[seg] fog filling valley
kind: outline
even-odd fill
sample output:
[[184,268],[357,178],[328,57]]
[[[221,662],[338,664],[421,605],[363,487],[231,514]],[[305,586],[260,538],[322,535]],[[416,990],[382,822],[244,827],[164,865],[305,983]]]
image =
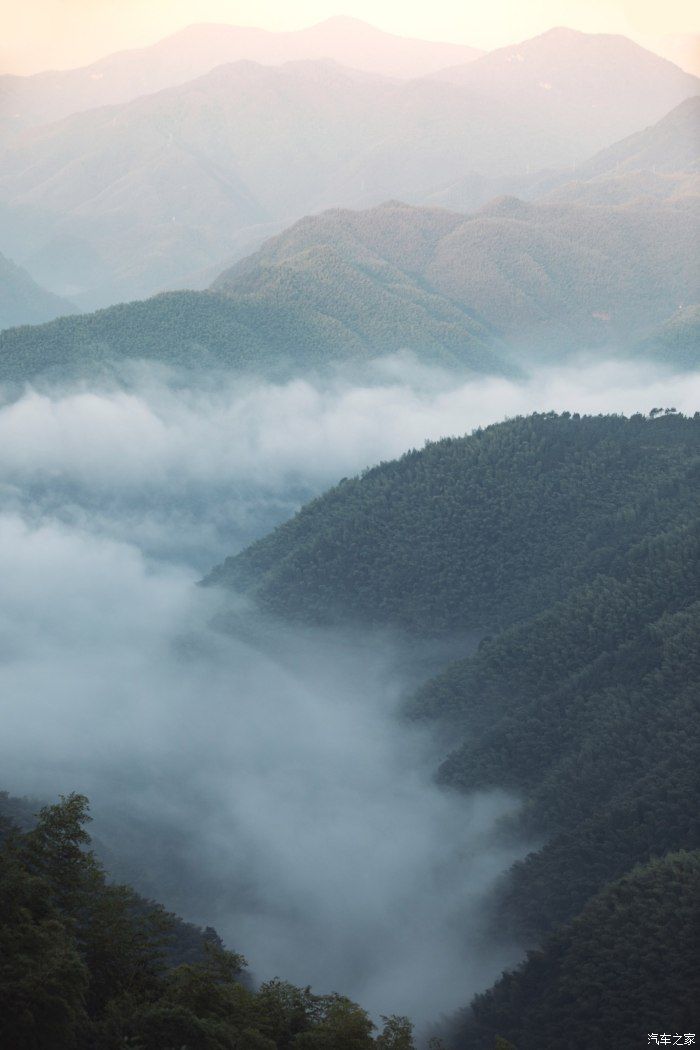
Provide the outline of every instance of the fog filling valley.
[[619,362],[541,371],[523,382],[456,377],[399,357],[375,363],[372,382],[359,383],[348,376],[275,384],[211,376],[190,390],[175,376],[156,369],[132,369],[127,384],[28,389],[0,406],[0,557],[5,598],[0,616],[0,689],[5,702],[2,750],[5,789],[50,799],[74,790],[91,796],[96,836],[114,873],[193,921],[215,926],[230,947],[245,954],[256,978],[279,976],[321,991],[341,990],[374,1013],[403,1012],[422,1022],[463,1004],[517,957],[517,950],[486,950],[479,926],[491,888],[525,846],[503,841],[498,820],[519,804],[499,791],[467,798],[437,788],[432,777],[445,749],[426,729],[404,723],[396,711],[419,675],[397,636],[294,629],[270,623],[242,639],[216,628],[217,613],[233,604],[246,619],[243,599],[194,586],[209,568],[292,514],[301,502],[358,470],[432,440],[530,411],[637,412],[665,405],[692,412],[700,394],[700,373],[680,376]]

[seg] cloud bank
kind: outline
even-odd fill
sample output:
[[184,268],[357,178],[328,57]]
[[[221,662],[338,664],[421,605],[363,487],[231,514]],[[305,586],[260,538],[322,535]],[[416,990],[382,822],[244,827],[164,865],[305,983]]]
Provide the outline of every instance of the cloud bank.
[[462,1004],[513,959],[489,950],[481,938],[480,921],[491,886],[521,850],[499,838],[498,820],[519,803],[498,791],[465,799],[438,789],[431,779],[441,755],[425,730],[401,724],[395,710],[417,672],[398,638],[292,631],[267,623],[244,639],[220,635],[209,625],[225,597],[193,586],[210,565],[289,515],[300,502],[346,475],[434,439],[532,410],[645,411],[662,404],[693,412],[700,401],[700,375],[677,377],[617,364],[540,373],[524,383],[465,379],[419,368],[407,357],[377,363],[371,382],[356,383],[347,376],[274,385],[255,382],[206,382],[191,390],[161,373],[143,372],[127,388],[30,390],[0,406],[0,569],[5,597],[0,608],[0,694],[3,698],[3,788],[47,797],[77,789],[93,798],[97,832],[110,850],[116,872],[197,922],[215,924],[231,946],[246,953],[255,972],[349,994],[374,1012],[405,1012],[424,1020]]

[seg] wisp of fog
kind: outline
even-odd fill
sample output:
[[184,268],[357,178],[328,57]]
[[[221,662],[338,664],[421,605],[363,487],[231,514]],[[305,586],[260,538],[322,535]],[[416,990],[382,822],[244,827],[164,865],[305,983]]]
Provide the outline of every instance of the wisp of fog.
[[442,790],[432,782],[441,751],[427,730],[400,720],[397,708],[417,673],[398,637],[354,632],[304,631],[270,623],[243,638],[216,628],[217,613],[243,600],[194,586],[208,568],[288,516],[303,501],[343,477],[433,439],[534,410],[645,412],[658,405],[693,411],[700,392],[700,374],[677,376],[614,362],[581,368],[544,371],[520,383],[431,373],[405,357],[377,363],[371,383],[342,377],[275,384],[230,379],[188,387],[161,372],[143,369],[124,386],[29,389],[0,407],[0,558],[5,597],[0,612],[0,690],[4,699],[3,788],[48,798],[76,789],[92,797],[96,834],[110,869],[195,922],[215,925],[230,947],[243,952],[260,979],[277,975],[322,991],[341,990],[375,1013],[403,1012],[423,1021],[462,1004],[517,955],[485,947],[479,920],[496,879],[524,848],[503,839],[498,822],[519,803],[498,790],[466,798]]

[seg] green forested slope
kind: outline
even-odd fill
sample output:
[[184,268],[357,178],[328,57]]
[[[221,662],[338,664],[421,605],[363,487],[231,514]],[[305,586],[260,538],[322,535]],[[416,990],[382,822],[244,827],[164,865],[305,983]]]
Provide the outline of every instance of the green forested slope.
[[350,619],[397,624],[425,634],[463,628],[494,629],[538,612],[599,572],[614,573],[621,554],[644,538],[683,521],[696,509],[700,460],[700,421],[669,414],[661,418],[583,417],[549,414],[516,419],[475,432],[469,437],[439,441],[340,484],[269,535],[214,571],[209,579],[248,590],[266,607],[285,615],[320,621]]
[[696,370],[700,365],[700,304],[686,306],[679,310],[653,333],[634,348],[633,354],[638,359],[647,359],[656,363],[684,370]]
[[576,915],[590,895],[640,861],[678,848],[700,848],[699,778],[700,760],[700,531],[697,521],[632,548],[625,567],[613,577],[601,576],[543,614],[483,643],[474,657],[456,664],[423,688],[413,702],[415,713],[445,716],[464,730],[467,741],[444,762],[440,779],[464,790],[496,785],[516,791],[525,802],[517,825],[527,837],[547,839],[543,847],[515,866],[499,897],[499,920],[512,933],[530,942]]
[[[43,810],[29,831],[4,825],[0,839],[0,1045],[13,1050],[171,1050],[330,1050],[413,1049],[410,1023],[392,1016],[375,1040],[374,1025],[363,1009],[339,995],[318,996],[279,980],[268,981],[254,994],[245,982],[242,957],[224,950],[212,930],[199,937],[206,947],[195,960],[167,956],[174,936],[181,950],[183,924],[156,905],[144,902],[127,887],[110,884],[88,847],[86,799],[74,794]],[[25,807],[15,804],[9,810],[22,813]]]
[[588,1050],[594,1046],[614,1045],[617,1050],[633,1050],[646,1045],[649,1033],[696,1034],[700,999],[700,969],[697,965],[697,947],[700,934],[700,852],[680,852],[638,868],[611,885],[589,903],[579,917],[551,937],[516,970],[503,976],[492,990],[475,998],[472,1015],[459,1026],[453,1045],[461,1050],[492,1050],[497,1036],[510,1040],[519,1050]]
[[264,294],[244,291],[237,296],[211,292],[173,292],[83,315],[67,317],[39,327],[21,327],[0,332],[0,381],[25,381],[43,374],[61,378],[89,373],[131,359],[147,359],[171,365],[201,368],[214,365],[275,378],[301,374],[336,363],[352,363],[409,348],[427,363],[456,366],[484,373],[513,374],[514,369],[498,351],[494,334],[457,306],[421,287],[399,271],[363,273],[327,257],[311,259],[308,269],[286,282],[273,282]]
[[[534,205],[511,197],[499,197],[469,216],[436,208],[414,208],[393,200],[368,211],[333,210],[306,218],[264,244],[259,250],[221,275],[213,288],[236,295],[252,291],[266,296],[277,287],[308,277],[314,266],[327,274],[335,296],[344,302],[346,281],[357,314],[358,273],[371,273],[397,284],[396,273],[468,312],[499,335],[508,345],[530,358],[546,352],[561,360],[574,350],[598,348],[606,354],[646,336],[676,310],[679,302],[697,302],[698,277],[693,248],[698,235],[698,196],[690,193],[682,202],[641,199],[621,203],[546,201]],[[354,277],[341,281],[338,259]],[[315,282],[304,293],[318,294]]]
[[[26,381],[46,372],[59,376],[85,373],[123,359],[142,358],[201,367],[208,362],[273,377],[293,375],[338,362],[358,362],[408,348],[426,363],[460,367],[482,373],[513,375],[545,359],[560,361],[583,349],[605,355],[636,349],[639,341],[652,337],[682,302],[697,302],[698,284],[694,256],[698,225],[697,197],[687,197],[682,205],[644,202],[622,207],[596,207],[573,204],[527,204],[514,198],[498,199],[472,216],[392,202],[366,211],[333,210],[306,218],[221,275],[208,292],[173,292],[36,327],[0,332],[0,380]],[[691,348],[684,357],[693,363]]]
[[[464,438],[441,441],[337,486],[263,540],[216,570],[209,579],[237,586],[283,617],[398,625],[425,636],[477,628],[488,631],[477,651],[422,686],[407,708],[410,717],[436,719],[456,746],[438,772],[443,785],[465,792],[493,788],[511,790],[523,803],[506,830],[536,848],[504,876],[492,903],[491,930],[506,941],[544,947],[465,1012],[453,1045],[460,1050],[493,1050],[496,1035],[512,1040],[518,1050],[588,1047],[607,1030],[621,1048],[639,1045],[639,1028],[690,1031],[696,967],[690,947],[699,930],[690,902],[697,889],[697,857],[655,861],[672,853],[700,848],[700,419],[656,411],[648,417],[577,417],[550,414],[508,421]],[[666,970],[659,966],[656,944],[664,958],[679,949]]]

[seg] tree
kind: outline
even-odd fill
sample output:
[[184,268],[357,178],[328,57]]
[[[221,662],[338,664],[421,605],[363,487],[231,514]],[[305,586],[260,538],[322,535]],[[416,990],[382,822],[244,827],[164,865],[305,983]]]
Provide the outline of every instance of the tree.
[[413,1026],[408,1018],[396,1015],[382,1016],[383,1027],[381,1033],[376,1040],[376,1045],[384,1050],[414,1050],[415,1046],[413,1039]]

